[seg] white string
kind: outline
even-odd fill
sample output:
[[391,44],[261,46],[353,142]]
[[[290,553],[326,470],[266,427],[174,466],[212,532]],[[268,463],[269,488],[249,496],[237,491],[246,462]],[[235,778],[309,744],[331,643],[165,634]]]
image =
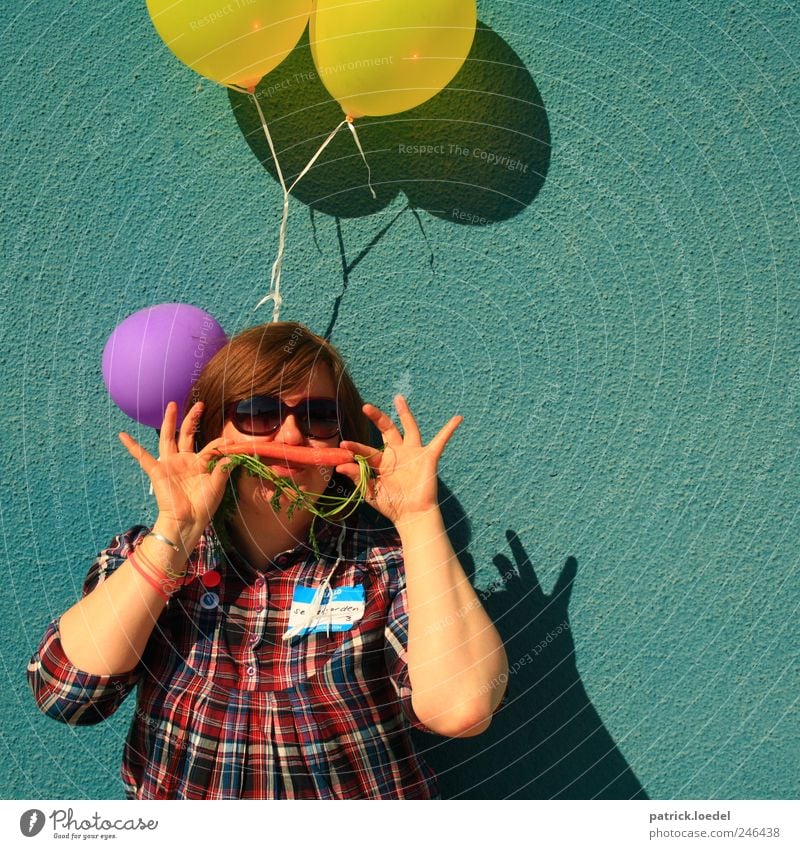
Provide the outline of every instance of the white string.
[[367,169],[367,175],[368,187],[373,199],[377,199],[376,194],[371,183],[371,170],[366,158],[359,139],[353,120],[348,118],[347,122],[354,139],[356,145],[364,163]]
[[[343,558],[343,544],[347,525],[343,525],[337,543],[338,556],[333,566],[312,597],[308,611],[308,621],[300,623],[287,630],[283,635],[282,639],[287,640],[292,638],[301,631],[314,626],[316,620],[321,614],[322,601],[325,593],[330,587],[330,582],[339,564]],[[332,621],[333,591],[331,591],[331,596],[328,601],[326,633],[330,637],[330,629]]]
[[280,294],[280,268],[282,264],[283,248],[285,237],[285,224],[288,213],[288,194],[284,178],[267,123],[254,89],[248,92],[256,107],[262,128],[272,155],[283,194],[283,211],[279,241],[278,256],[272,266],[270,284],[270,293],[256,305],[256,309],[268,300],[273,300],[274,305],[272,322],[277,322],[279,318],[280,308],[282,301]]
[[280,295],[280,283],[282,266],[285,248],[285,242],[289,208],[289,195],[301,179],[307,174],[319,157],[335,136],[346,120],[343,120],[328,136],[314,155],[287,190],[284,184],[283,207],[279,236],[278,253],[272,268],[270,286],[270,292],[256,304],[254,310],[257,309],[269,300],[273,300],[273,323],[278,321],[282,299]]
[[269,146],[275,165],[280,184],[285,194],[286,191],[285,182],[268,126],[255,93],[254,89],[248,92],[255,104],[260,119],[261,125]]
[[310,170],[325,149],[330,143],[344,124],[347,124],[353,136],[355,143],[367,170],[367,181],[369,190],[373,199],[378,199],[371,183],[371,170],[365,155],[352,119],[349,115],[335,127],[289,187],[287,188],[268,127],[254,89],[247,91],[253,100],[259,115],[260,122],[274,160],[283,195],[283,201],[277,255],[271,269],[269,293],[256,304],[254,311],[269,301],[273,301],[273,311],[272,322],[278,322],[283,301],[280,292],[281,275],[284,256],[289,209],[289,196],[298,183]]

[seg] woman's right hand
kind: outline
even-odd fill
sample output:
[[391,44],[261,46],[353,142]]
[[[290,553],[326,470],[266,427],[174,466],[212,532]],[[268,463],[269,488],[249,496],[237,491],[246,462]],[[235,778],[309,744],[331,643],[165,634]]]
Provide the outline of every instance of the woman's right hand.
[[216,511],[222,499],[228,479],[227,467],[231,461],[223,457],[209,473],[207,469],[208,462],[215,456],[214,448],[223,442],[222,438],[214,439],[198,452],[194,450],[194,432],[204,411],[202,402],[196,403],[184,418],[176,441],[177,403],[171,400],[166,409],[159,439],[159,459],[155,458],[127,433],[119,432],[119,439],[138,462],[151,481],[159,512],[158,525],[174,527],[181,537],[185,548],[190,552]]

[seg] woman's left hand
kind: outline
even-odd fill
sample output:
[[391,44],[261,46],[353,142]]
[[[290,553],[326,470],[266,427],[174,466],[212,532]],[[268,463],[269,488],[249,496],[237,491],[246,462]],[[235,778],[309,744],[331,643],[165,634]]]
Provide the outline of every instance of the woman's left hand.
[[[403,435],[388,415],[373,405],[365,404],[362,409],[382,434],[385,448],[382,452],[371,446],[352,441],[342,441],[341,447],[367,457],[375,475],[368,484],[366,502],[395,524],[414,515],[438,507],[437,490],[437,469],[439,460],[447,443],[463,420],[459,415],[453,417],[426,446],[422,444],[419,428],[404,397],[399,395],[393,399],[403,428]],[[357,484],[359,477],[359,467],[355,462],[336,466],[336,471],[347,476]]]

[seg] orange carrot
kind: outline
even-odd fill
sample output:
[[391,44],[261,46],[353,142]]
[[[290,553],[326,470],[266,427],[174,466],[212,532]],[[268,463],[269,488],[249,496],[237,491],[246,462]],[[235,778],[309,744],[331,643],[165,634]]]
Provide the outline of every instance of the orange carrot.
[[265,457],[294,464],[335,467],[340,464],[355,462],[353,452],[340,448],[288,445],[287,444],[256,438],[243,439],[217,446],[214,450],[224,455],[241,454],[247,454]]

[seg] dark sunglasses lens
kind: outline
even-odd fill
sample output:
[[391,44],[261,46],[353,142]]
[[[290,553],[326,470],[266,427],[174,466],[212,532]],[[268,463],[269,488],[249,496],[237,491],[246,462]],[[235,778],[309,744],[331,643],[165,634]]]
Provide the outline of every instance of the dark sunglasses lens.
[[307,402],[306,409],[306,424],[308,436],[324,439],[333,438],[339,431],[338,409],[335,401],[322,399],[312,399]]
[[281,413],[280,404],[277,399],[265,396],[261,396],[239,402],[235,408],[233,417],[235,426],[242,432],[255,435],[269,434],[277,430],[281,422]]

